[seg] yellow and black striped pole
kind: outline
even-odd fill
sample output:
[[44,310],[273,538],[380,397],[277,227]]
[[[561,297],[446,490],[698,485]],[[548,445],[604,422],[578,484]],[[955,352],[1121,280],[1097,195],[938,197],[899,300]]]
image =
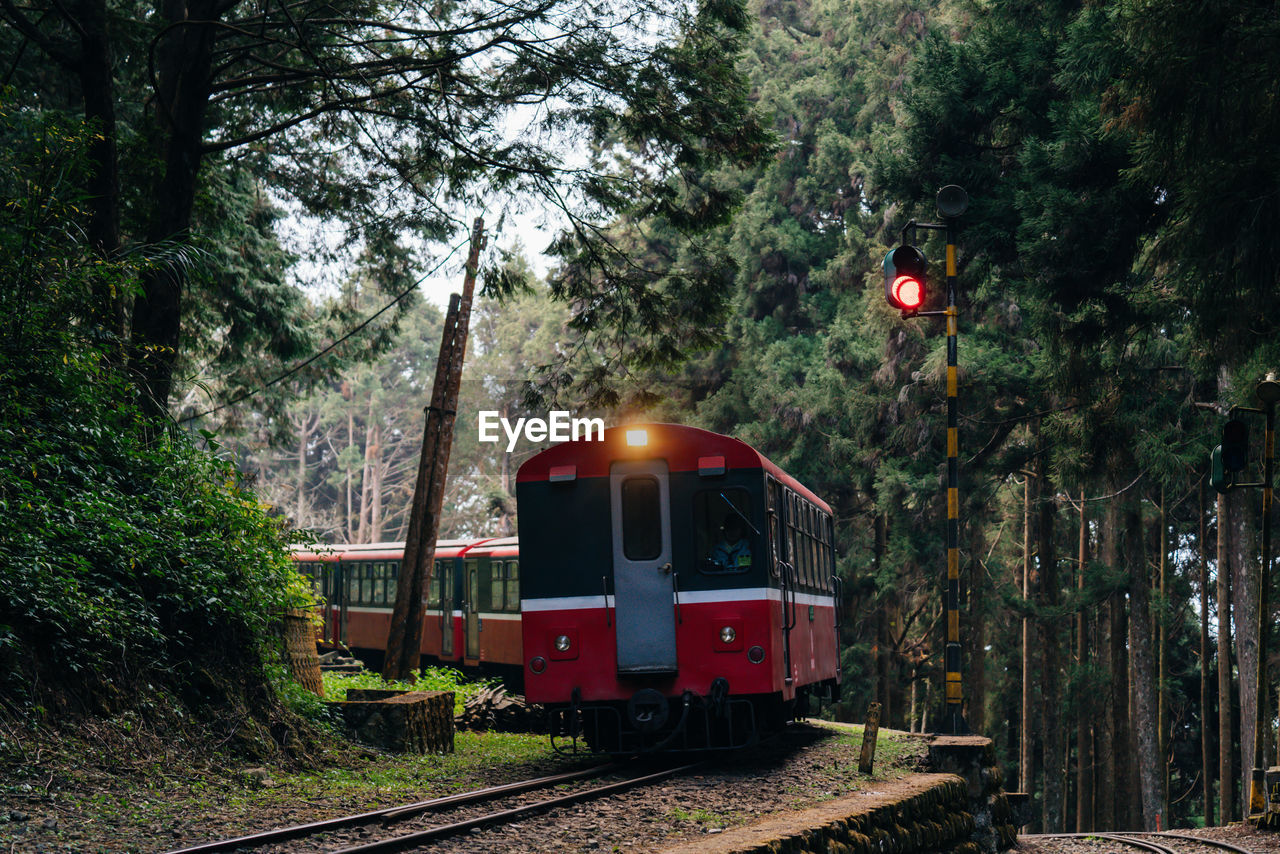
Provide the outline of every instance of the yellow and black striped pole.
[[[944,316],[946,321],[947,345],[947,492],[946,550],[947,568],[945,593],[946,637],[944,652],[945,686],[945,706],[942,718],[942,733],[963,734],[970,732],[963,715],[963,692],[959,622],[960,593],[959,551],[958,438],[958,365],[957,350],[958,326],[956,237],[958,230],[958,218],[968,209],[969,197],[964,189],[956,185],[946,185],[937,194],[937,206],[944,224],[909,222],[903,229],[904,246],[908,230],[914,239],[916,229],[941,230],[946,232],[946,307],[944,311],[904,312],[904,316]],[[891,261],[886,258],[886,271]],[[901,248],[891,253],[891,259]]]
[[968,732],[963,715],[963,692],[959,622],[960,593],[959,556],[958,439],[958,324],[955,225],[953,218],[948,218],[946,233],[946,290],[947,304],[945,312],[947,337],[947,517],[946,528],[947,568],[945,603],[947,622],[945,653],[945,702],[944,729],[953,735]]

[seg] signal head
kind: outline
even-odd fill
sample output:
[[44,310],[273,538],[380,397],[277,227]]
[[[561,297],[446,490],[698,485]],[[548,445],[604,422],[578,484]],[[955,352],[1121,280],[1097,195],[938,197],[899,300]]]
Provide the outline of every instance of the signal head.
[[1222,432],[1221,455],[1222,465],[1226,473],[1242,472],[1247,466],[1249,457],[1247,425],[1243,421],[1233,418],[1224,424]]
[[926,294],[926,276],[927,260],[921,251],[915,246],[903,245],[894,249],[887,254],[882,265],[885,279],[885,294],[887,302],[892,306],[908,313],[917,312],[924,303]]

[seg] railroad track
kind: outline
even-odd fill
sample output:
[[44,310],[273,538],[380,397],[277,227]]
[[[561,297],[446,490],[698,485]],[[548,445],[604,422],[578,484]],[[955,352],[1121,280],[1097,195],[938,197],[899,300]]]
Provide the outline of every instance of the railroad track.
[[[211,854],[215,852],[242,851],[310,839],[319,847],[325,834],[336,838],[323,849],[338,854],[366,854],[403,850],[485,826],[513,821],[525,815],[580,803],[667,779],[687,772],[704,763],[699,762],[649,771],[636,768],[634,760],[600,765],[585,769],[427,800],[200,844],[170,851],[165,854]],[[625,779],[579,789],[566,793],[399,834],[392,834],[389,825],[426,816],[614,774],[623,773]],[[380,838],[350,845],[349,831],[365,833],[374,825],[381,826]]]
[[[1122,843],[1138,850],[1154,852],[1158,854],[1201,854],[1209,852],[1229,851],[1238,854],[1255,854],[1251,850],[1226,842],[1173,832],[1150,832],[1116,833],[1097,832],[1093,833],[1019,835],[1021,839],[1038,839],[1049,840],[1056,839],[1103,840]],[[1164,844],[1166,839],[1170,844]]]

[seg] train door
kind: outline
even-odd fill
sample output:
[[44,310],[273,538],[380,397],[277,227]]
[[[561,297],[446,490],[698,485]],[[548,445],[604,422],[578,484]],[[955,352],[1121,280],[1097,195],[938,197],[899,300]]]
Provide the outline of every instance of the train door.
[[453,609],[454,605],[454,560],[443,560],[436,565],[440,575],[441,639],[441,657],[447,659],[454,655]]
[[478,661],[480,654],[480,623],[479,616],[480,604],[479,561],[475,559],[464,560],[466,590],[464,594],[464,616],[465,656],[467,660]]
[[797,514],[797,496],[789,488],[782,490],[782,504],[783,516],[782,521],[784,561],[782,569],[782,614],[784,681],[787,685],[791,685],[793,681],[791,634],[796,625],[796,590],[800,580],[800,561],[797,549],[796,536]]
[[663,673],[677,671],[674,598],[679,580],[672,571],[668,469],[665,460],[615,463],[611,468],[610,485],[614,601],[619,673]]

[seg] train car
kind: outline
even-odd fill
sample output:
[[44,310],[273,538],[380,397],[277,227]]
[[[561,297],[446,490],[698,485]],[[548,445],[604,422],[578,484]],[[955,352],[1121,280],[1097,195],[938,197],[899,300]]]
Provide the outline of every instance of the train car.
[[704,430],[671,424],[645,424],[606,429],[602,442],[577,440],[557,445],[531,458],[519,469],[517,487],[522,569],[522,624],[526,698],[551,710],[553,740],[582,737],[591,748],[616,753],[656,749],[714,749],[746,746],[804,711],[810,700],[837,696],[840,680],[832,516],[828,505],[745,442]]
[[[490,538],[478,540],[442,540],[437,543],[425,612],[421,652],[424,664],[441,664],[502,676],[517,686],[522,669],[519,632],[519,555],[517,538]],[[320,642],[348,647],[370,666],[380,667],[388,634],[405,543],[401,542],[352,545],[336,544],[294,549],[293,555],[303,573],[312,580],[322,620]]]

